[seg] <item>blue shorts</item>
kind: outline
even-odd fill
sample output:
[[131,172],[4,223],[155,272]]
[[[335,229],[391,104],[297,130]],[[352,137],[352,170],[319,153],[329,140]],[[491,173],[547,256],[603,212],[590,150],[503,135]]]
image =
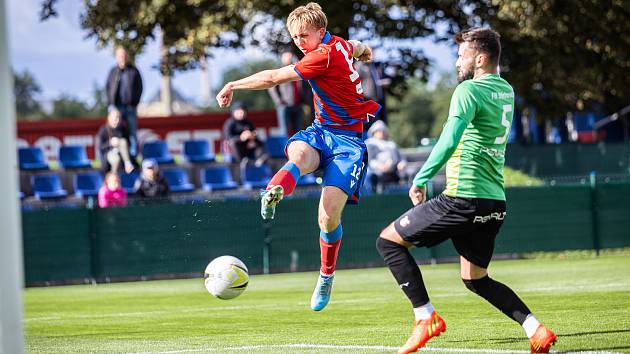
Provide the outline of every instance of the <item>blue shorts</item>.
[[315,124],[313,124],[307,128],[298,132],[289,139],[285,147],[285,152],[291,142],[298,140],[303,141],[320,152],[320,164],[318,169],[323,171],[323,186],[336,186],[344,191],[348,196],[347,204],[358,204],[367,169],[368,161],[367,149],[361,133],[330,128]]

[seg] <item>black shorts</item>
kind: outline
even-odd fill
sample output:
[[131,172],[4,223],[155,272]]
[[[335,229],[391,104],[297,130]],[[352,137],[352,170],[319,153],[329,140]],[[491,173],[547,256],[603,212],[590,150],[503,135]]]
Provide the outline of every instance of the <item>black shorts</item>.
[[394,226],[399,235],[406,241],[418,247],[432,247],[450,238],[458,253],[473,264],[483,268],[487,268],[493,254],[495,238],[499,231],[506,213],[506,202],[500,200],[473,198],[453,198],[440,193],[440,195],[405,212],[394,222]]

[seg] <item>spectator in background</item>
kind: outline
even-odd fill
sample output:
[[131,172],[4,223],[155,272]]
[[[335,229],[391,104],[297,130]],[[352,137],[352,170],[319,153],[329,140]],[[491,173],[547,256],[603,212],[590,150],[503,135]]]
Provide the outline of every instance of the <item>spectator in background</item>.
[[247,112],[246,107],[242,102],[238,102],[233,105],[231,116],[224,124],[223,131],[224,137],[228,143],[232,155],[239,164],[244,165],[251,161],[255,162],[256,166],[261,166],[268,159],[263,142],[257,136],[255,127],[251,121],[247,119]]
[[115,107],[120,111],[122,120],[126,125],[129,131],[130,149],[131,156],[135,157],[137,154],[137,106],[140,100],[142,94],[143,88],[141,75],[137,69],[129,60],[126,50],[121,47],[116,47],[115,56],[117,65],[110,70],[107,80],[106,86],[106,90],[108,105]]
[[165,197],[169,194],[169,188],[167,180],[160,171],[156,159],[147,158],[142,163],[142,171],[140,177],[136,182],[134,186],[134,190],[137,196],[146,198]]
[[[290,81],[270,88],[269,87],[268,91],[276,107],[280,127],[285,135],[290,136],[302,129],[302,124],[304,112],[303,108],[304,98],[302,81]],[[292,65],[295,61],[295,57],[293,53],[289,51],[284,51],[281,56],[281,61],[283,66]]]
[[127,194],[123,187],[122,189],[120,178],[118,174],[112,172],[108,172],[105,177],[104,182],[98,193],[98,204],[100,208],[105,208],[119,206],[127,206]]
[[369,163],[368,180],[373,191],[381,194],[385,183],[397,183],[404,175],[404,169],[407,163],[402,157],[395,142],[389,140],[389,131],[387,126],[383,121],[379,120],[374,122],[368,131],[368,138],[365,142],[368,150]]
[[108,114],[106,124],[101,127],[97,135],[103,170],[118,173],[121,161],[123,162],[125,172],[129,173],[133,171],[134,165],[131,159],[129,151],[129,134],[126,126],[121,124],[120,113],[115,107]]

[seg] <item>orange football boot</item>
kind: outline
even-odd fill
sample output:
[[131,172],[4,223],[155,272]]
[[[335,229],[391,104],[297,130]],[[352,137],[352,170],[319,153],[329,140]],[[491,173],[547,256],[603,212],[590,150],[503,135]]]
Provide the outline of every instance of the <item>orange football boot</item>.
[[398,350],[397,354],[405,354],[415,352],[422,347],[433,337],[439,336],[443,332],[446,330],[446,325],[443,319],[434,311],[429,319],[416,321],[410,337],[405,344]]
[[541,324],[537,329],[534,335],[530,338],[531,348],[531,353],[549,353],[550,348],[557,340],[557,336],[550,330]]

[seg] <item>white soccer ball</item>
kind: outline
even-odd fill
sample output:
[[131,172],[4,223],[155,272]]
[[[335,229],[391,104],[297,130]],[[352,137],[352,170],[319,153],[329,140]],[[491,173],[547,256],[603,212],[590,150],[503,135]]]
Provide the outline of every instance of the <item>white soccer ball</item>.
[[220,299],[232,299],[243,293],[247,286],[249,281],[248,269],[242,261],[235,257],[226,255],[216,258],[209,263],[205,270],[205,287],[210,294]]

